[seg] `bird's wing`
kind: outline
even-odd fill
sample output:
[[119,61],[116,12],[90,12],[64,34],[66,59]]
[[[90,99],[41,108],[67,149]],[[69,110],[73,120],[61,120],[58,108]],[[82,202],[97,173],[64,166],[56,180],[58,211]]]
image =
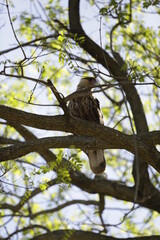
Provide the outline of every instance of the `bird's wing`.
[[[81,97],[77,97],[77,98],[71,100],[68,107],[69,107],[70,113],[75,117],[85,120],[98,123],[102,125],[104,124],[103,120],[103,116],[100,109],[99,101],[91,95],[88,96]],[[91,169],[95,174],[101,174],[104,172],[106,164],[104,156],[104,151],[102,150],[94,150],[86,149],[84,150],[83,150],[87,155],[88,156]]]
[[68,105],[71,114],[76,117],[81,119],[89,121],[96,122],[102,125],[104,124],[103,120],[103,116],[101,111],[100,108],[99,101],[91,95],[91,96],[78,97],[70,101],[69,106]]

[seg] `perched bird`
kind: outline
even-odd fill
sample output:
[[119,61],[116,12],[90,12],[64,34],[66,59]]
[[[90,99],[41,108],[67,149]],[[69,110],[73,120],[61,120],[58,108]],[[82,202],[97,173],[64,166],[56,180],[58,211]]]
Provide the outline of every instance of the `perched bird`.
[[[80,80],[76,91],[83,90],[89,90],[86,92],[90,93],[86,96],[84,92],[84,95],[78,96],[70,100],[68,107],[70,112],[74,117],[89,121],[98,123],[99,124],[104,125],[103,117],[102,113],[100,109],[99,101],[92,95],[91,89],[92,87],[96,87],[97,83],[96,79],[92,77],[85,77]],[[104,156],[104,151],[100,149],[101,150],[97,150],[85,149],[86,150],[82,150],[88,155],[91,170],[96,174],[101,174],[104,172],[106,164]]]

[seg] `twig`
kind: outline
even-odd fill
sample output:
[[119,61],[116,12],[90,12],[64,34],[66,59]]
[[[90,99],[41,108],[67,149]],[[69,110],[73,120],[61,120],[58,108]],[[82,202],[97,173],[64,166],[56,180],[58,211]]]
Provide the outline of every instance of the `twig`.
[[60,105],[56,104],[42,104],[27,102],[20,99],[14,98],[13,97],[14,100],[27,104],[36,106],[47,107],[45,106],[50,107],[51,105],[51,107],[55,106],[56,107],[62,107]]
[[113,127],[114,130],[118,124],[124,120],[124,119],[129,118],[129,116],[125,116],[119,120]]
[[28,103],[31,103],[34,92],[36,89],[38,83],[35,83],[35,84],[32,90],[31,89],[31,93],[29,97]]
[[[88,90],[92,90],[90,89],[95,88],[95,85],[94,87],[90,87],[85,89],[76,91],[70,94],[66,97],[64,99],[65,102],[67,102],[73,99],[78,97],[90,95],[90,91]],[[98,86],[96,87],[101,89],[92,91],[92,93],[95,93],[102,92],[110,88],[118,86],[117,87],[121,86],[119,84],[119,83],[109,83],[105,84],[97,85]],[[121,82],[121,84],[126,85],[131,85],[129,84],[138,85],[155,85],[154,81],[153,83],[134,83],[123,81],[125,82]],[[160,87],[160,86],[156,85],[159,89]]]
[[21,49],[24,56],[24,60],[25,59],[27,58],[25,53],[21,45],[21,44],[18,39],[15,32],[12,21],[9,8],[8,1],[9,0],[6,0],[6,6],[8,14],[9,19],[13,33],[16,40],[18,44]]
[[32,77],[28,77],[23,75],[18,75],[8,74],[3,71],[2,72],[1,70],[0,75],[3,75],[7,77],[11,77],[19,79],[21,79],[21,78],[35,82],[45,86],[48,86],[48,83],[42,80],[37,79]]
[[[31,91],[30,97],[29,98],[28,103],[31,103],[32,98],[38,84],[37,81],[36,83],[32,90]],[[42,68],[38,79],[40,79],[43,71],[43,68]]]
[[[138,192],[140,180],[139,173],[139,165],[138,150],[136,139],[136,135],[134,129],[133,122],[132,124],[132,119],[130,115],[129,109],[127,104],[127,100],[122,88],[123,87],[120,87],[121,89],[122,94],[125,101],[124,102],[126,106],[127,113],[129,118],[130,123],[134,138],[133,137],[134,142],[135,154],[135,159],[136,163],[135,166],[136,172],[135,189],[134,200],[134,205],[135,203],[136,201],[137,203]],[[134,206],[133,204],[133,209],[134,207]]]
[[111,76],[110,68],[109,68],[107,60],[103,49],[102,42],[101,30],[102,18],[101,16],[100,18],[100,25],[99,29],[100,41],[100,46],[102,50],[103,57],[108,71]]
[[0,180],[0,182],[4,183],[5,185],[6,183],[6,187],[8,185],[19,188],[26,189],[33,189],[33,187],[26,187],[18,185],[14,183],[11,183],[7,181],[7,182],[3,180]]
[[124,215],[122,220],[117,224],[115,226],[121,225],[125,220],[128,215],[134,210],[138,208],[139,207],[135,207],[135,203],[130,210],[126,213]]
[[48,85],[53,93],[57,99],[64,112],[65,115],[68,116],[70,115],[68,108],[64,99],[65,98],[62,98],[57,90],[51,81],[51,80],[48,79],[47,81]]
[[132,21],[132,1],[130,0],[130,4],[128,5],[130,5],[129,10],[130,11],[129,16],[129,20],[125,22],[124,22],[120,20],[115,24],[111,30],[110,35],[110,48],[113,56],[116,61],[117,61],[121,68],[122,68],[125,63],[125,62],[122,58],[119,53],[114,51],[113,46],[113,34],[117,27],[121,26],[123,24],[127,25],[128,24]]
[[46,232],[50,232],[50,230],[46,227],[41,225],[35,224],[28,226],[21,229],[16,230],[16,231],[11,234],[6,238],[3,239],[5,240],[9,240],[10,239],[16,234],[26,231],[31,229],[38,228],[45,230]]
[[[57,34],[50,34],[50,35],[37,38],[33,40],[23,43],[22,43],[19,45],[2,51],[0,51],[0,55],[7,53],[11,51],[13,51],[21,47],[22,49],[22,47],[31,46],[35,46],[31,43],[34,43],[38,41],[46,40],[50,38],[55,38],[59,35]],[[36,46],[37,48],[37,45]]]
[[103,228],[103,232],[107,233],[107,230],[104,222],[103,217],[102,215],[105,207],[105,195],[103,194],[99,194],[99,215]]

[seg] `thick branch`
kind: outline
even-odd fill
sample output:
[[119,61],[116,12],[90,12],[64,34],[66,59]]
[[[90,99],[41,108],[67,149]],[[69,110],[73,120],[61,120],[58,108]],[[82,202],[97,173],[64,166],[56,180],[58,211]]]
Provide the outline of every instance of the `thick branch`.
[[[72,174],[71,172],[72,183],[83,190],[89,193],[98,193],[106,195],[111,196],[117,199],[122,200],[133,202],[134,202],[135,191],[134,187],[129,187],[121,183],[116,181],[112,181],[104,179],[93,180],[88,178],[83,174],[81,173],[77,173],[73,172]],[[160,194],[158,190],[154,189],[152,193],[145,198],[138,197],[135,203],[136,203],[144,207],[145,207],[156,210],[158,212],[160,212],[160,203],[156,200],[160,198]]]
[[[55,239],[56,240],[60,240],[64,239],[65,236],[69,236],[69,240],[80,240],[84,239],[91,240],[119,240],[120,238],[111,237],[104,235],[96,233],[94,233],[90,231],[72,230],[58,230],[56,231],[52,231],[54,232],[44,234],[33,238],[33,240],[51,240]],[[160,236],[147,236],[145,237],[141,237],[127,238],[129,240],[158,240]],[[120,239],[122,240],[126,240],[126,238],[122,238]]]
[[0,144],[13,144],[20,143],[20,141],[13,139],[8,138],[0,137]]
[[[42,148],[48,148],[46,149],[55,148],[74,148],[72,147],[86,149],[84,148],[98,149],[111,148],[111,144],[107,145],[104,141],[97,140],[91,137],[71,136],[64,136],[62,137],[51,137],[40,139],[35,140],[23,143],[16,144],[12,146],[1,148],[0,149],[0,162],[9,160],[19,158],[28,154],[29,153],[34,152],[38,152]],[[112,148],[118,148],[118,144],[116,147],[116,145]]]
[[[59,131],[70,132],[74,134],[84,136],[93,137],[97,139],[97,146],[100,146],[98,142],[99,140],[104,141],[106,145],[103,145],[103,148],[107,147],[111,149],[115,148],[124,149],[134,154],[135,154],[135,147],[134,136],[130,136],[111,128],[102,126],[99,124],[81,120],[73,117],[71,117],[69,123],[64,115],[54,116],[47,116],[28,113],[23,111],[0,105],[0,117],[8,121],[17,122],[21,124],[40,129],[53,130]],[[33,146],[33,142],[29,143],[26,143],[24,150],[26,155],[30,151],[38,150],[38,144],[47,144],[46,147],[48,148],[57,147],[55,148],[62,147],[68,147],[72,144],[78,147],[84,146],[82,142],[76,142],[77,137],[71,137],[67,138],[63,138],[69,141],[61,143],[62,139],[56,140],[52,144],[48,138],[44,141],[39,139],[37,145]],[[159,156],[154,152],[150,150],[150,143],[147,147],[147,144],[141,140],[136,139],[137,143],[138,156],[143,159],[143,161],[148,163],[154,167],[160,173],[160,165]],[[4,160],[6,155],[6,161],[11,156],[9,151],[13,152],[12,146],[8,149],[8,153],[5,153],[4,149],[1,149],[1,161]],[[93,147],[93,145],[89,145],[90,143],[88,142],[88,147]],[[16,152],[16,147],[20,148],[16,144],[15,149]],[[74,140],[72,143],[72,138]],[[93,143],[91,139],[92,144]]]
[[[104,180],[100,181],[92,180],[88,178],[83,174],[79,172],[70,170],[71,183],[74,185],[89,193],[98,193],[114,197],[121,200],[129,201],[133,202],[134,200],[134,192],[135,194],[134,188],[128,187],[123,184],[120,183],[115,181]],[[160,199],[159,201],[160,196],[159,192],[154,190],[153,192],[152,190],[152,195],[149,195],[147,199],[139,198],[137,203],[143,206],[157,211],[160,212]],[[11,123],[11,127],[12,126],[27,140],[37,140],[36,136],[33,135],[29,130],[24,128],[23,126],[15,124],[16,123]],[[56,157],[51,151],[44,147],[39,149],[39,153],[47,162],[51,161],[55,161]],[[65,158],[62,162],[66,162]]]
[[[21,110],[14,109],[6,106],[0,105],[0,118],[10,122],[17,123],[28,126],[40,129],[49,130],[53,130],[73,133],[77,135],[94,137],[105,141],[108,143],[114,144],[114,141],[118,143],[120,148],[126,147],[124,146],[131,144],[131,137],[116,130],[111,128],[102,126],[102,125],[86,121],[72,117],[70,117],[69,123],[64,115],[49,116],[30,113],[28,113]],[[130,145],[131,149],[133,147]]]

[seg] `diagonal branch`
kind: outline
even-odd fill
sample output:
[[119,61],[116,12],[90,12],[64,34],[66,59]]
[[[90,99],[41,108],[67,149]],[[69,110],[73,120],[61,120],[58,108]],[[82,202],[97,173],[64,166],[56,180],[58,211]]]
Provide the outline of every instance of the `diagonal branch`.
[[[133,202],[134,200],[134,188],[132,187],[125,186],[125,185],[115,181],[103,180],[99,179],[98,181],[90,179],[83,174],[77,171],[72,171],[71,169],[70,173],[71,181],[72,184],[89,193],[97,193],[114,197],[121,200],[129,201]],[[150,195],[145,199],[141,198],[141,197],[137,199],[137,203],[143,206],[157,211],[160,212],[160,194],[155,188],[153,192],[152,190],[152,195]],[[37,139],[27,128],[26,130],[23,126],[13,123],[9,123],[27,140],[35,140]],[[56,159],[56,156],[49,150],[44,146],[38,150],[40,154],[47,162],[52,161]],[[37,194],[37,190],[34,190],[32,195]],[[66,162],[66,159],[63,159],[63,162]]]
[[[23,47],[30,46],[34,46],[31,44],[38,42],[38,41],[42,41],[52,38],[50,39],[55,38],[59,37],[58,36],[58,34],[51,34],[49,35],[40,37],[30,41],[24,43],[20,43],[22,44],[11,48],[6,49],[2,51],[0,51],[0,55],[2,55],[10,52],[20,48],[20,46]],[[37,47],[36,43],[35,46]]]
[[[44,214],[53,213],[65,208],[69,206],[71,206],[75,204],[78,205],[78,204],[87,205],[97,205],[97,207],[99,203],[98,201],[90,200],[84,200],[76,199],[78,200],[74,200],[68,201],[64,203],[57,206],[57,207],[46,210],[44,210],[34,213],[30,215],[29,216],[31,219],[35,218],[40,215]],[[27,214],[26,217],[28,217],[28,216]]]
[[64,112],[64,115],[65,113],[66,117],[69,117],[70,116],[69,109],[68,109],[66,104],[64,100],[64,98],[62,98],[56,88],[51,81],[51,80],[48,79],[48,85],[53,93],[57,99]]
[[8,2],[8,0],[6,0],[6,6],[8,14],[10,24],[15,38],[24,56],[24,59],[26,59],[26,56],[25,51],[24,51],[22,46],[21,45],[20,41],[19,41],[13,26],[13,24],[10,13]]

